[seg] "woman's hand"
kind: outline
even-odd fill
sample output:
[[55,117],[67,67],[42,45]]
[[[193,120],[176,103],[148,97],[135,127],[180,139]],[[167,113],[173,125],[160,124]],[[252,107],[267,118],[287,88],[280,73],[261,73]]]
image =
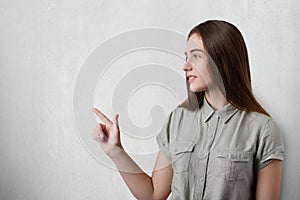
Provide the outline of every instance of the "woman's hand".
[[101,123],[97,124],[96,128],[94,129],[93,136],[94,140],[95,140],[100,143],[101,146],[104,151],[107,155],[111,156],[114,151],[117,150],[121,149],[123,150],[120,139],[120,133],[119,129],[118,120],[119,115],[118,114],[114,116],[114,118],[113,122],[110,120],[101,112],[96,108],[93,108],[93,112],[105,123],[103,124]]

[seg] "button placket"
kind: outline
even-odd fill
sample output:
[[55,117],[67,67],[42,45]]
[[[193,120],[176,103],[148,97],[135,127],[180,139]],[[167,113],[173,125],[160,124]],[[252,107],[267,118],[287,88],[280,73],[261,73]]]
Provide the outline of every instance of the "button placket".
[[206,145],[206,150],[208,153],[205,162],[205,173],[203,177],[202,181],[198,181],[195,186],[195,188],[194,199],[202,199],[203,197],[204,192],[206,183],[207,172],[208,164],[210,157],[210,150],[214,140],[218,128],[219,118],[220,118],[215,112],[211,117],[211,118],[208,122],[207,136]]
[[208,138],[207,147],[207,151],[210,151],[212,145],[217,131],[219,121],[220,117],[214,113],[214,114],[209,122],[209,126],[207,132]]

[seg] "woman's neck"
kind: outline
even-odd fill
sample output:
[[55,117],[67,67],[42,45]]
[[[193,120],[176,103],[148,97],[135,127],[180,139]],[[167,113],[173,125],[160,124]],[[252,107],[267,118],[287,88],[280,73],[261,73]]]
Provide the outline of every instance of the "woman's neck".
[[208,102],[213,108],[213,109],[218,110],[222,108],[223,107],[228,104],[228,102],[226,98],[222,93],[220,90],[215,90],[213,91],[209,91],[205,92],[205,97]]

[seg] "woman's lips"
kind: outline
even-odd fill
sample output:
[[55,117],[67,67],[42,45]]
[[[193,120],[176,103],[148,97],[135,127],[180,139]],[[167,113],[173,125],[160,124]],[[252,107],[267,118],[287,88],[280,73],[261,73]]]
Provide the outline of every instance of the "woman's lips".
[[195,80],[194,79],[198,78],[195,76],[188,76],[187,78],[189,83],[191,83]]

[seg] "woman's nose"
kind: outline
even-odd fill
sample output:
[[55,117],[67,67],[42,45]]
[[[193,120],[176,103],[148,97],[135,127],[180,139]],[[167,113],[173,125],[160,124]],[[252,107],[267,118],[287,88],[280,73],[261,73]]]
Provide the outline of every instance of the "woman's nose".
[[192,70],[192,67],[190,62],[188,61],[186,61],[182,68],[184,71],[188,71]]

